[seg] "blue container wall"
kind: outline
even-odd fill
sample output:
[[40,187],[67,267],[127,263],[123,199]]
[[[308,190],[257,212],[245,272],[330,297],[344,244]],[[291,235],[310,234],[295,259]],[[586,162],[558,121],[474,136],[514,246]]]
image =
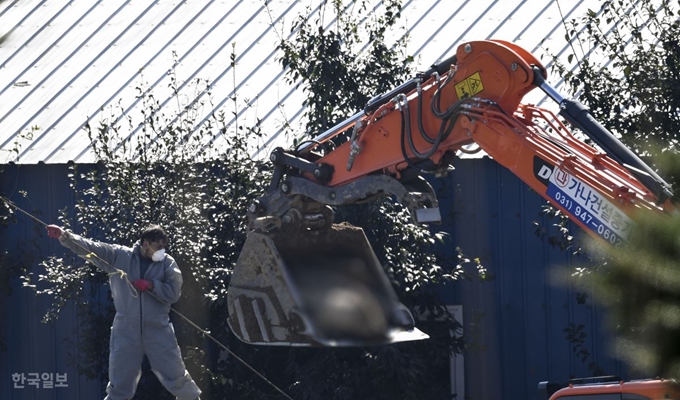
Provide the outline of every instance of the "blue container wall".
[[[446,286],[444,296],[452,304],[462,304],[468,348],[465,357],[465,393],[467,399],[538,399],[537,384],[544,380],[564,381],[571,377],[593,376],[590,362],[595,362],[608,374],[626,375],[621,365],[608,356],[609,336],[602,326],[603,313],[593,302],[592,295],[586,298],[585,304],[578,304],[576,289],[556,284],[550,277],[550,268],[564,268],[579,262],[567,252],[556,250],[534,234],[533,220],[548,228],[551,223],[538,214],[545,201],[509,172],[488,158],[459,161],[448,178],[437,180],[444,223],[433,228],[448,231],[452,238],[448,253],[453,256],[458,245],[467,256],[480,258],[492,278],[486,281],[465,281]],[[0,298],[0,399],[99,399],[107,382],[94,382],[79,376],[69,359],[77,354],[78,348],[68,348],[65,339],[77,337],[79,322],[75,307],[67,305],[56,322],[45,324],[40,322],[49,306],[49,299],[35,297],[33,290],[23,287],[19,279],[11,279],[11,295]],[[34,214],[47,223],[58,222],[58,210],[64,209],[73,216],[74,201],[69,185],[67,165],[6,165],[1,175],[0,195],[9,197],[20,207]],[[2,252],[10,254],[9,260],[25,251],[37,256],[27,267],[36,275],[42,273],[38,260],[53,254],[63,254],[63,248],[55,241],[46,237],[42,226],[19,213],[17,223],[0,229]],[[12,373],[68,373],[68,388],[43,389],[27,386],[23,389],[13,389]],[[577,348],[566,340],[565,330],[571,325],[583,325],[583,344]],[[586,350],[589,355],[583,360],[576,350]],[[107,301],[101,292],[97,301]],[[21,190],[29,194],[25,199],[21,194]]]
[[[444,192],[440,198],[443,216],[450,216],[440,228],[450,233],[454,244],[470,257],[479,257],[491,277],[488,281],[466,281],[455,284],[449,292],[450,302],[463,305],[464,327],[469,348],[465,355],[465,396],[474,399],[538,399],[537,383],[547,380],[563,382],[570,378],[593,376],[598,373],[626,376],[625,368],[611,357],[609,335],[604,326],[604,312],[593,303],[593,293],[587,293],[587,297],[577,297],[581,290],[558,282],[553,273],[558,270],[568,270],[585,261],[569,252],[554,248],[536,234],[535,221],[547,230],[553,222],[539,213],[546,201],[507,170],[488,158],[472,160],[460,160],[450,177],[444,181]],[[582,325],[583,343],[578,346],[566,340],[565,329]],[[580,234],[574,226],[572,233]]]
[[[75,367],[69,360],[78,356],[78,349],[70,343],[79,343],[77,339],[79,322],[75,308],[71,303],[63,309],[57,321],[43,324],[41,320],[50,306],[50,300],[44,296],[37,297],[32,289],[24,287],[17,277],[10,281],[11,295],[0,294],[0,343],[4,342],[5,346],[0,345],[0,398],[16,400],[65,400],[102,398],[103,389],[106,382],[91,381],[79,376]],[[19,207],[47,223],[58,223],[58,211],[65,208],[72,216],[74,201],[69,185],[67,165],[41,165],[4,165],[0,180],[0,194],[9,198]],[[9,255],[3,259],[1,267],[6,270],[17,265],[12,263],[24,253],[34,257],[24,267],[33,273],[34,281],[44,270],[38,263],[50,255],[64,254],[64,249],[57,241],[46,237],[43,226],[22,214],[17,213],[17,223],[0,229],[1,251]],[[47,380],[40,379],[36,386],[18,382],[16,388],[11,375],[29,377],[29,373],[53,374],[53,386],[57,385],[56,374],[66,374],[66,387],[45,388]],[[22,190],[28,193],[26,197],[21,195]]]

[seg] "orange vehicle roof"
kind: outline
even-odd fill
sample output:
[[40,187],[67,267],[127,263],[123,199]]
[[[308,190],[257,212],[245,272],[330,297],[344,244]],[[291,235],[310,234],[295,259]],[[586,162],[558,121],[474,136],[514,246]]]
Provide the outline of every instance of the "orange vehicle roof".
[[616,393],[627,393],[640,395],[653,400],[659,400],[680,399],[680,390],[676,382],[668,380],[656,379],[650,380],[622,381],[610,383],[603,383],[580,385],[569,384],[570,386],[559,390],[550,397],[550,400],[555,400],[563,398],[566,396],[607,394]]

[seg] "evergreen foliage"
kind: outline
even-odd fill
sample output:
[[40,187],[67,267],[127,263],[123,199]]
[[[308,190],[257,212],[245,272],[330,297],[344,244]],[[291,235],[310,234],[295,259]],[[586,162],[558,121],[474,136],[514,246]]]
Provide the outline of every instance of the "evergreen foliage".
[[[676,1],[634,0],[603,1],[601,10],[590,11],[584,18],[567,22],[567,40],[574,40],[574,55],[568,60],[579,63],[574,73],[558,63],[556,67],[572,90],[600,122],[645,159],[656,164],[661,174],[679,193],[680,164],[678,138],[680,126],[680,25],[680,5]],[[680,220],[677,214],[667,215],[641,210],[635,218],[636,228],[628,244],[621,247],[611,247],[592,239],[587,241],[588,252],[600,265],[595,268],[578,270],[572,282],[588,285],[594,283],[596,299],[608,307],[612,329],[617,333],[611,348],[615,355],[627,362],[634,374],[680,379],[680,347],[677,339],[680,334],[680,288],[678,254],[680,231]]]

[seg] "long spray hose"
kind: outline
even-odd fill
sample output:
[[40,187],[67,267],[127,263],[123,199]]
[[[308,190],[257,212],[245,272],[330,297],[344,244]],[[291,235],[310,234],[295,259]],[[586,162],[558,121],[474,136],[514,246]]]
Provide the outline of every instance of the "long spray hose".
[[[200,327],[187,317],[162,300],[150,291],[143,291],[148,294],[160,302],[166,305],[176,314],[196,329],[203,335],[211,340],[263,380],[287,399],[293,400],[290,396],[263,375],[256,370],[244,360],[211,335],[204,329]],[[108,275],[118,274],[121,278],[126,280],[130,288],[135,291],[135,298],[137,293],[129,279],[126,272],[115,267],[95,254],[91,252],[85,258],[95,258],[99,261],[109,266],[117,272]],[[6,197],[0,196],[3,201],[11,207],[27,216],[47,228],[48,224],[26,211],[19,207]],[[77,246],[86,251],[89,251],[79,244],[74,242]]]

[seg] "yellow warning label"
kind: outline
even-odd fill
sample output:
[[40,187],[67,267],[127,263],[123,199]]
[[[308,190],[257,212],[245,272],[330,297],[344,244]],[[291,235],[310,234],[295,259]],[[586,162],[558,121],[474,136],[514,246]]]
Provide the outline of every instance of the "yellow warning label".
[[457,84],[455,86],[456,91],[459,99],[464,99],[475,95],[483,91],[484,88],[479,72],[476,72]]

